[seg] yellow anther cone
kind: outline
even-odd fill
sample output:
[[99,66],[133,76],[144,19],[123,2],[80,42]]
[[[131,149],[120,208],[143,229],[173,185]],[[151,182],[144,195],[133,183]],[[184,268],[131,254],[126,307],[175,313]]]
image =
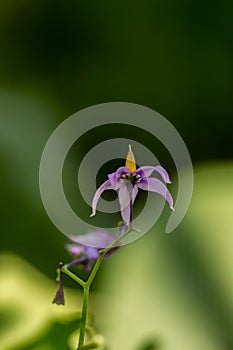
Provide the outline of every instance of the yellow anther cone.
[[132,172],[136,170],[136,163],[135,158],[130,145],[129,146],[129,150],[127,155],[126,160],[125,166]]

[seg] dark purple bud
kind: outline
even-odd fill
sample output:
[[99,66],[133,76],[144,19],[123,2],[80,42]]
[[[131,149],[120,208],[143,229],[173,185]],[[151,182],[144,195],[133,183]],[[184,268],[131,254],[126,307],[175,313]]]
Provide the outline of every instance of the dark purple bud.
[[54,303],[58,305],[64,305],[65,303],[64,297],[63,282],[63,277],[62,270],[61,270],[63,265],[64,264],[60,263],[59,270],[59,284],[58,289],[52,303]]

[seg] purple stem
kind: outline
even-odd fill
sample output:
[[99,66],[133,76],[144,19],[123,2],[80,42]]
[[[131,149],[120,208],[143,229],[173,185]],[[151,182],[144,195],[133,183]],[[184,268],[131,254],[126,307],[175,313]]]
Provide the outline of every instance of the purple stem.
[[130,201],[130,220],[129,224],[130,228],[132,228],[133,214],[133,207],[132,198]]
[[80,258],[72,261],[66,265],[68,268],[73,266],[77,264],[83,263],[88,261],[88,257],[83,256],[83,257]]

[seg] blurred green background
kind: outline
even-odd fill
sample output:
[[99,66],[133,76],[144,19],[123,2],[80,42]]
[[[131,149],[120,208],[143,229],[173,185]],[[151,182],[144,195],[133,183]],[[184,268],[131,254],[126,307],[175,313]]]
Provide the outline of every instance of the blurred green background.
[[[233,333],[232,230],[233,167],[232,160],[232,38],[233,32],[232,19],[233,1],[151,1],[104,1],[98,2],[76,1],[0,0],[0,114],[1,118],[0,139],[1,164],[0,313],[0,350],[21,349],[36,350],[69,349],[65,338],[76,328],[78,314],[73,312],[81,307],[80,291],[73,291],[74,285],[67,280],[67,306],[64,310],[50,304],[56,288],[55,270],[60,260],[67,261],[68,256],[64,249],[65,238],[51,223],[42,205],[39,192],[38,175],[40,158],[47,139],[59,123],[75,112],[91,105],[113,101],[125,101],[145,105],[164,115],[178,130],[189,149],[194,165],[195,179],[194,196],[187,216],[172,235],[164,235],[165,220],[170,212],[166,211],[156,227],[140,240],[118,251],[114,257],[104,264],[93,289],[92,310],[96,315],[96,326],[106,337],[112,350],[149,350],[154,340],[158,349],[167,350],[229,350],[233,349]],[[165,150],[154,141],[139,135],[139,141],[149,147],[168,169],[175,170]],[[83,138],[77,158],[92,146],[93,139]],[[101,137],[106,139],[106,131],[102,131]]]

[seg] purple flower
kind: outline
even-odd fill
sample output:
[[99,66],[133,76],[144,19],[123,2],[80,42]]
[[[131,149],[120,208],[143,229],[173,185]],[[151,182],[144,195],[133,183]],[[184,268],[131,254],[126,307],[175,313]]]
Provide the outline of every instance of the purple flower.
[[59,268],[60,269],[59,272],[59,284],[58,289],[55,296],[53,300],[53,304],[54,303],[58,305],[64,305],[65,303],[64,296],[63,283],[63,279],[62,268],[63,264],[61,262]]
[[[143,166],[137,169],[136,168],[136,164],[134,156],[130,146],[129,147],[125,167],[120,167],[115,172],[108,175],[108,180],[103,183],[97,190],[92,201],[92,212],[91,217],[96,214],[96,207],[100,197],[105,190],[114,190],[118,192],[118,194],[122,218],[126,224],[132,223],[132,207],[138,193],[138,189],[158,193],[164,197],[173,211],[173,200],[171,194],[165,184],[171,184],[167,171],[161,166]],[[156,178],[150,176],[155,170],[162,178],[163,182]]]
[[[89,233],[85,235],[81,235],[76,238],[73,237],[74,242],[77,238],[78,239],[78,243],[73,243],[67,244],[66,248],[73,258],[74,260],[67,265],[68,267],[75,266],[86,271],[90,271],[93,265],[98,258],[99,251],[105,248],[111,244],[116,238],[115,236],[108,232],[104,231],[95,231]],[[106,255],[110,255],[119,247],[113,247]]]

